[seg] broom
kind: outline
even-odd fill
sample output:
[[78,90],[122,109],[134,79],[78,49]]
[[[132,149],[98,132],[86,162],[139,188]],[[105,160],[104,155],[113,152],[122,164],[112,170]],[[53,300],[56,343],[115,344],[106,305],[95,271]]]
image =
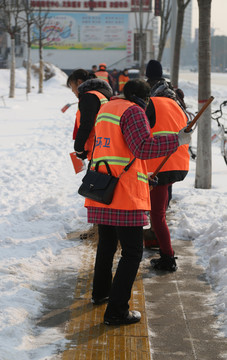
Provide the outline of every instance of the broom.
[[66,112],[67,109],[72,105],[77,103],[78,102],[74,102],[72,103],[68,103],[61,109],[61,113],[62,111],[63,113]]

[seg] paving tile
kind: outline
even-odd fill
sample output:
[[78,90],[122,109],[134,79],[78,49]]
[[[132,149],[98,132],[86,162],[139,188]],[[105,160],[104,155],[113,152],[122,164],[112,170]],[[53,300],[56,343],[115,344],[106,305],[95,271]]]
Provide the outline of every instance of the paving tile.
[[[90,302],[91,297],[93,274],[94,258],[89,258],[89,262],[87,261],[86,269],[82,269],[79,273],[77,277],[75,289],[74,300],[70,307],[70,318],[66,327],[66,337],[69,341],[66,349],[62,355],[62,360],[91,360],[151,360],[149,340],[145,304],[145,300],[142,275],[138,274],[133,287],[132,296],[130,300],[130,307],[134,309],[138,309],[142,315],[141,322],[127,326],[106,326],[103,322],[103,317],[106,305],[95,306]],[[116,268],[117,259],[116,258],[114,267]],[[69,240],[72,240],[72,235]]]

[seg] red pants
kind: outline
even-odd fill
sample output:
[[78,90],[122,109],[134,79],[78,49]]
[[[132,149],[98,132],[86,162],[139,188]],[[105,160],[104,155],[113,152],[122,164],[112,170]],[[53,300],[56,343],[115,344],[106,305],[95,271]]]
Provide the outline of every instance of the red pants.
[[168,192],[168,188],[170,184],[164,185],[158,185],[152,189],[150,193],[151,205],[151,220],[153,229],[157,237],[159,243],[160,249],[163,252],[161,253],[171,256],[175,255],[171,245],[171,241],[169,229],[166,222],[166,212],[168,205],[168,200],[169,196]]

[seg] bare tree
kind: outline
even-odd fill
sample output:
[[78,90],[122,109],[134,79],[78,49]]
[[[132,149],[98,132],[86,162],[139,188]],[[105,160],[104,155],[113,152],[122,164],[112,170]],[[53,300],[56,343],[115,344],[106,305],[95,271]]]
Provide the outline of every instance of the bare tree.
[[31,34],[31,28],[34,23],[34,8],[30,6],[29,2],[26,0],[21,0],[22,2],[23,11],[20,18],[21,18],[22,23],[23,22],[26,29],[26,40],[24,40],[27,46],[27,50],[26,69],[27,73],[26,80],[26,92],[27,94],[31,92],[31,47],[32,43]]
[[179,67],[180,61],[181,44],[183,29],[184,19],[184,15],[186,7],[187,7],[191,0],[177,0],[178,7],[177,18],[176,32],[175,36],[174,51],[172,66],[172,76],[171,81],[174,87],[177,88],[178,86]]
[[160,27],[159,47],[159,48],[157,60],[160,62],[161,62],[162,57],[166,42],[168,34],[170,30],[171,26],[170,16],[171,12],[171,7],[170,0],[163,0],[161,9],[160,20],[161,18]]
[[[203,104],[211,96],[211,43],[210,39],[211,7],[211,0],[197,0],[199,9],[199,57],[198,61],[199,73],[199,80],[198,105],[199,109]],[[196,188],[211,189],[212,172],[211,149],[211,110],[209,106],[201,117],[198,123],[197,148],[196,174],[195,183]]]
[[143,78],[145,71],[146,49],[146,34],[148,27],[151,22],[151,15],[152,17],[151,11],[148,11],[149,9],[144,10],[147,3],[145,0],[141,0],[140,2],[139,0],[139,6],[136,7],[135,16],[136,27],[138,34],[140,49],[140,62],[139,60],[140,66],[140,74]]
[[1,11],[0,16],[0,30],[5,32],[10,35],[11,43],[11,49],[10,53],[11,57],[10,68],[10,83],[9,98],[15,98],[15,37],[20,31],[22,27],[22,24],[19,17],[20,12],[22,11],[21,6],[21,1],[19,0],[10,1],[6,0],[0,0],[0,7]]
[[32,42],[34,43],[38,43],[39,53],[39,89],[38,93],[43,93],[43,88],[44,70],[43,51],[43,47],[48,43],[49,45],[52,41],[47,41],[48,36],[50,36],[50,33],[47,35],[43,30],[46,25],[47,25],[48,21],[48,17],[49,11],[45,10],[45,12],[42,7],[42,2],[40,2],[37,15],[33,17],[33,23],[37,30],[37,35],[33,37]]

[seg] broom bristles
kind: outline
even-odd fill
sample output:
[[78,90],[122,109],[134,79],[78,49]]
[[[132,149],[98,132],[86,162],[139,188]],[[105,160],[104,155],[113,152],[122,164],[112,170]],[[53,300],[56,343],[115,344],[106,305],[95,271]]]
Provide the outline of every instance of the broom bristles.
[[61,110],[63,113],[68,109],[71,105],[76,104],[75,102],[73,103],[69,103],[64,106]]

